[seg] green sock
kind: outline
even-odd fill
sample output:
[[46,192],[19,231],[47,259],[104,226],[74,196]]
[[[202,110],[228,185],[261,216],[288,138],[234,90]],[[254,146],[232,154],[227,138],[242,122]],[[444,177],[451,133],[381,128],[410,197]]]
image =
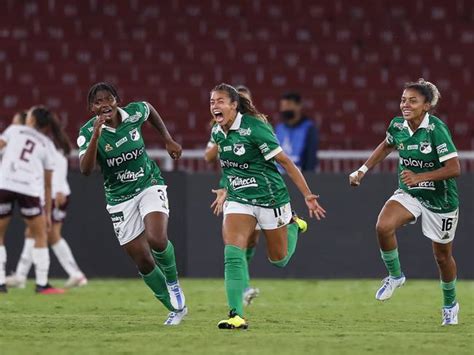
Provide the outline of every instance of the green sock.
[[456,277],[453,281],[449,282],[445,282],[441,281],[441,286],[443,293],[443,303],[444,307],[448,307],[454,305],[456,301],[456,292],[455,288],[456,282]]
[[225,284],[229,308],[235,311],[239,316],[243,317],[243,303],[242,296],[245,285],[245,266],[246,262],[245,257],[244,250],[232,245],[226,245],[224,251],[225,277]]
[[164,251],[160,252],[152,250],[152,254],[157,264],[165,276],[166,282],[171,283],[177,281],[177,270],[175,258],[174,247],[170,240],[167,245]]
[[154,270],[149,273],[145,275],[140,273],[144,281],[153,292],[156,298],[161,301],[166,308],[171,311],[174,311],[174,309],[170,302],[170,299],[166,284],[165,278],[163,274],[159,268],[155,266]]
[[283,259],[276,261],[270,260],[271,263],[275,266],[282,268],[286,266],[295,252],[298,239],[298,231],[299,231],[298,227],[295,223],[291,223],[287,225],[287,240],[288,238],[287,247],[287,254]]
[[255,247],[250,247],[252,248],[247,248],[245,253],[246,259],[244,274],[245,276],[245,289],[249,288],[250,277],[249,270],[249,264],[254,255],[255,255],[256,249]]
[[397,248],[390,251],[386,251],[380,250],[381,254],[381,256],[388,271],[390,276],[395,277],[399,277],[402,275],[400,263],[399,258],[398,250]]

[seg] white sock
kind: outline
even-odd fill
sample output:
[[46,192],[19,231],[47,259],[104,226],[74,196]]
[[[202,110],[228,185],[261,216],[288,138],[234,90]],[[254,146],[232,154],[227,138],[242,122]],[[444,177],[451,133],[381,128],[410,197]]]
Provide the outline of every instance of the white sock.
[[26,238],[24,244],[20,258],[17,265],[16,272],[16,277],[21,280],[26,280],[26,279],[31,268],[33,262],[33,258],[32,253],[34,247],[35,241],[33,238]]
[[77,264],[72,253],[70,248],[68,244],[65,239],[60,239],[57,243],[51,246],[62,267],[67,272],[69,276],[82,276],[82,273]]
[[6,249],[4,245],[1,245],[0,248],[0,285],[1,285],[5,284],[6,280],[6,272],[5,270],[7,258]]
[[48,276],[50,261],[49,252],[48,248],[33,248],[32,254],[33,262],[35,266],[36,284],[40,286],[45,286],[48,282]]

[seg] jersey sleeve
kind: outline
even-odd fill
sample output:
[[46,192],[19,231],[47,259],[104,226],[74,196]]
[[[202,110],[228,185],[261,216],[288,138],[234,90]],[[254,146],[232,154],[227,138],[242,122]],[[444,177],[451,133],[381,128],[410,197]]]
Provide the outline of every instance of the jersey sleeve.
[[91,136],[92,138],[92,133],[90,130],[91,127],[84,126],[79,130],[79,135],[77,139],[77,144],[79,152],[79,157],[80,157],[85,153],[90,142]]
[[273,158],[282,151],[282,149],[276,137],[272,128],[269,124],[259,121],[252,129],[252,136],[253,140],[258,147],[265,160],[269,160]]
[[392,120],[389,125],[386,131],[386,136],[385,140],[388,145],[393,146],[397,144],[396,140],[394,136],[394,132],[395,130],[394,126],[395,120]]
[[0,139],[6,142],[7,144],[10,139],[11,134],[12,126],[8,126],[5,131],[3,131],[0,135]]
[[141,106],[141,112],[143,116],[143,121],[147,120],[149,116],[150,112],[150,107],[148,103],[146,102],[139,102],[138,105]]
[[451,135],[447,126],[441,124],[436,126],[432,133],[432,137],[436,150],[439,160],[441,163],[445,161],[458,156],[457,150],[453,142]]

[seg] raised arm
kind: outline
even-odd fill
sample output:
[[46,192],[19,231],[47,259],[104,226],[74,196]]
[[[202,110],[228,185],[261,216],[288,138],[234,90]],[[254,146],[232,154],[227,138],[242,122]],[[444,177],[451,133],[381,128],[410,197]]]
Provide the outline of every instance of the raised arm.
[[100,137],[102,130],[102,126],[105,121],[105,117],[101,115],[95,120],[93,127],[93,132],[88,146],[84,154],[80,158],[80,169],[81,173],[87,176],[91,174],[95,167],[96,163],[98,145],[98,141]]
[[182,153],[182,149],[181,145],[174,141],[166,127],[163,120],[157,111],[150,103],[146,103],[150,109],[150,113],[148,119],[151,125],[159,132],[165,143],[165,146],[171,158],[175,159],[179,159]]

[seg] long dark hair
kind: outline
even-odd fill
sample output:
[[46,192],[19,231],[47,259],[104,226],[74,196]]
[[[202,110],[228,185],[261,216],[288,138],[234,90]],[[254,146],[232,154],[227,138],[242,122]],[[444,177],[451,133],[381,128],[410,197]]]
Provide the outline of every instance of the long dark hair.
[[49,128],[56,148],[61,149],[66,156],[70,154],[71,150],[71,143],[69,138],[65,132],[59,121],[58,117],[52,112],[44,106],[37,106],[32,109],[31,113],[36,119],[35,127],[38,129],[44,130]]
[[266,115],[263,114],[258,111],[251,100],[250,100],[243,94],[238,92],[234,87],[230,85],[225,83],[221,83],[216,86],[212,89],[211,93],[217,91],[222,91],[227,93],[232,103],[233,101],[238,103],[237,107],[237,111],[243,114],[248,114],[266,123],[268,122]]

